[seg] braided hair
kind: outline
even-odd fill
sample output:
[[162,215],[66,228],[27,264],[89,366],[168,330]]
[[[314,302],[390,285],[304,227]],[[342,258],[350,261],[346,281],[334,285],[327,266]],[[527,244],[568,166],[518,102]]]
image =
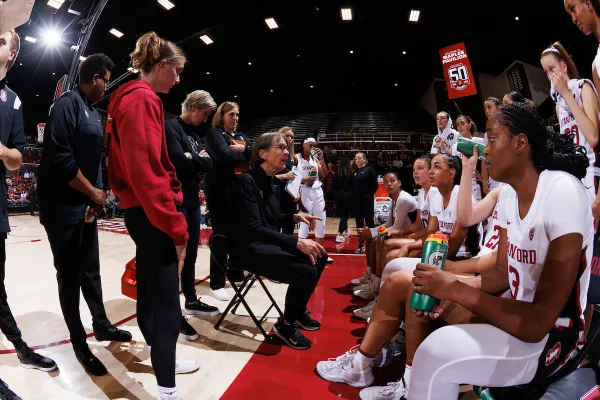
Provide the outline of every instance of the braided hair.
[[564,171],[579,179],[585,177],[589,161],[584,147],[574,144],[573,135],[563,135],[556,133],[550,133],[545,130],[535,109],[523,103],[514,103],[503,107],[497,113],[500,119],[500,123],[506,127],[514,136],[522,132],[527,136],[530,146],[534,165],[539,172],[545,170]]
[[447,164],[450,169],[454,169],[455,171],[454,181],[454,185],[460,185],[460,180],[462,172],[462,161],[459,157],[451,155],[447,153],[438,154]]

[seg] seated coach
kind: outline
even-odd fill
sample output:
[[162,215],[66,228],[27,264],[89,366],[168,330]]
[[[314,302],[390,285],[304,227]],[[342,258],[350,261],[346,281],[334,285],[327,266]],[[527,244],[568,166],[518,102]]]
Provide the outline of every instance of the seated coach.
[[286,296],[284,314],[274,326],[273,331],[293,349],[308,349],[313,344],[298,329],[318,330],[321,324],[310,317],[306,306],[319,280],[327,260],[325,249],[313,240],[298,238],[290,234],[280,233],[280,226],[291,219],[312,225],[319,217],[300,214],[282,214],[280,202],[280,184],[274,176],[285,168],[289,152],[283,133],[271,132],[259,136],[256,140],[251,158],[253,168],[238,177],[238,209],[240,213],[239,231],[235,238],[238,250],[233,256],[234,264],[237,259],[244,263],[240,266],[249,271],[272,280],[289,284]]

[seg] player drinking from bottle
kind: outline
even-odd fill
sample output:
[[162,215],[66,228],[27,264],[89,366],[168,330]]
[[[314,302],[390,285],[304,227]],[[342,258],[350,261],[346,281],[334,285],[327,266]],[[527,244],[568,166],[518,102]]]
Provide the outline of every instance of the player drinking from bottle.
[[[502,225],[497,252],[477,259],[494,267],[475,278],[457,279],[453,274],[428,265],[419,264],[413,274],[405,271],[394,273],[384,284],[365,337],[360,346],[331,361],[317,364],[317,373],[331,381],[344,382],[357,387],[365,387],[373,382],[371,367],[374,357],[397,330],[399,322],[405,318],[407,341],[407,366],[403,379],[384,388],[369,388],[361,392],[361,399],[402,399],[410,393],[410,399],[457,399],[459,384],[501,387],[523,384],[543,379],[559,371],[581,340],[584,323],[582,310],[585,309],[593,245],[592,216],[588,207],[573,207],[573,204],[587,204],[587,196],[580,180],[585,174],[588,163],[584,148],[574,145],[568,137],[550,134],[545,131],[535,110],[523,104],[516,103],[505,107],[488,121],[488,144],[485,151],[487,168],[493,178],[507,183],[499,197],[498,208]],[[427,316],[414,312],[409,305],[413,291],[430,295],[441,301]],[[439,318],[450,324],[431,333],[430,319]]]

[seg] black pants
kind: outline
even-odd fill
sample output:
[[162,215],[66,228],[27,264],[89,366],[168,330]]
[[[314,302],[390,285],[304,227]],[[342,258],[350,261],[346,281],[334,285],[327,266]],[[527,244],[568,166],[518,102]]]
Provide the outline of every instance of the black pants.
[[348,230],[348,220],[350,215],[351,205],[347,200],[339,200],[337,203],[337,213],[339,214],[340,220],[338,230],[339,233],[342,233]]
[[136,246],[137,297],[137,318],[140,329],[148,345],[152,346],[151,359],[158,385],[167,388],[175,387],[175,367],[176,345],[182,316],[180,306],[178,288],[179,281],[177,267],[177,257],[173,240],[165,233],[152,225],[141,206],[125,210],[125,224]]
[[30,196],[30,204],[31,210],[30,208],[31,214],[31,216],[35,216],[34,215],[36,200],[36,196]]
[[[356,200],[354,204],[354,210],[356,225],[357,228],[362,228],[365,226],[371,228],[375,226],[374,221],[374,198],[364,198]],[[359,242],[362,246],[363,241],[359,238]]]
[[21,333],[14,318],[7,301],[7,295],[4,284],[5,274],[5,263],[6,259],[5,246],[6,233],[0,233],[0,308],[0,329],[10,342],[19,342],[21,339]]
[[57,271],[57,277],[60,303],[64,318],[68,328],[73,346],[77,348],[86,346],[86,333],[82,323],[79,310],[80,294],[80,289],[92,314],[94,330],[107,327],[110,323],[107,318],[103,302],[100,271],[97,222],[88,223],[83,222],[73,225],[61,226],[54,223],[44,225],[54,258],[54,265]]
[[320,257],[313,266],[309,258],[301,252],[289,253],[276,246],[262,243],[254,243],[243,250],[240,255],[240,263],[246,270],[276,281],[289,284],[286,295],[284,317],[288,322],[294,322],[301,313],[305,311],[308,302],[318,283],[327,261],[327,255]]
[[181,211],[187,221],[189,238],[187,243],[186,252],[186,256],[181,276],[181,285],[186,301],[191,302],[197,300],[195,284],[195,266],[197,258],[198,249],[198,245],[200,237],[200,221],[201,219],[200,206],[193,208],[182,208]]

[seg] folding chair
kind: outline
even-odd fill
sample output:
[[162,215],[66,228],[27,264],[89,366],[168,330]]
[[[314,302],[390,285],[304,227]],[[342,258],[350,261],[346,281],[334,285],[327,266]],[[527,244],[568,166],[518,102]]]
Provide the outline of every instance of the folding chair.
[[[240,304],[242,304],[266,340],[270,338],[262,325],[268,314],[275,307],[280,317],[283,317],[283,313],[267,288],[259,275],[249,272],[239,287],[237,286],[232,277],[232,272],[244,269],[239,266],[233,266],[229,252],[227,240],[224,235],[213,233],[209,240],[209,246],[211,254],[211,260],[217,264],[225,274],[235,293],[219,320],[214,327],[218,331],[222,323],[230,311],[235,314]],[[245,299],[246,296],[255,283],[260,284],[269,299],[271,303],[262,317],[258,320]]]

